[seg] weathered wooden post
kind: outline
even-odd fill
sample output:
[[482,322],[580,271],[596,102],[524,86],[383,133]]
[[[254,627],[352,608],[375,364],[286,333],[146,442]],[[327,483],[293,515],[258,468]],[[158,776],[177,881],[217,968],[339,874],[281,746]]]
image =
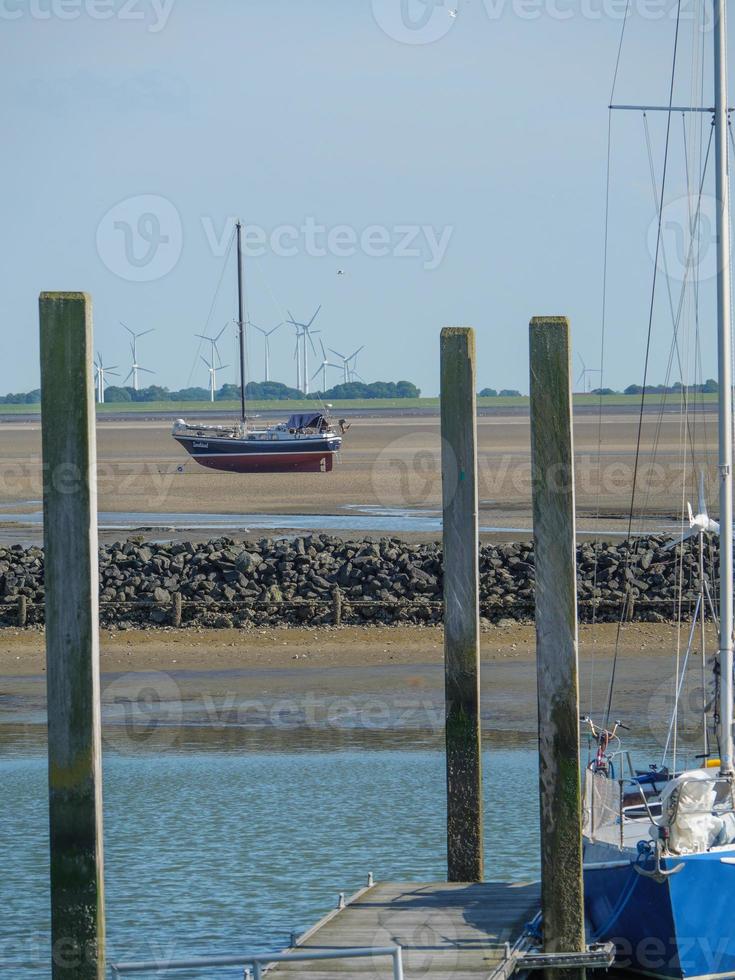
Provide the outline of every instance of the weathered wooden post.
[[332,615],[333,625],[337,626],[341,626],[342,620],[342,594],[339,586],[335,586],[332,592]]
[[475,391],[475,337],[472,328],[444,328],[441,333],[441,406],[444,584],[444,625],[447,789],[447,849],[449,881],[480,881],[483,877],[483,817],[481,752],[478,527]]
[[171,625],[175,628],[181,627],[182,621],[182,596],[180,590],[173,593],[172,599],[171,620]]
[[[530,325],[530,409],[536,597],[536,618],[540,791],[542,902],[545,952],[581,952],[585,950],[582,866],[582,819],[580,777],[575,507],[572,419],[570,333],[566,317],[534,317]],[[552,971],[556,980],[584,977],[585,970]]]
[[93,348],[91,298],[82,293],[42,293],[40,299],[40,327],[45,573],[45,601],[47,670],[52,954],[53,980],[102,980],[105,973],[101,754],[98,621],[98,581],[95,416],[92,371]]
[[24,595],[19,595],[17,602],[17,624],[19,628],[25,628],[27,625],[27,597]]

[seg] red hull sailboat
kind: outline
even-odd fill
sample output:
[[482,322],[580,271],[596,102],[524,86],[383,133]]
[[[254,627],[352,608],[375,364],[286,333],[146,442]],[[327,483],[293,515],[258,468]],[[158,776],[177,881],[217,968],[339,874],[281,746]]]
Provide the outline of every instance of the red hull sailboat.
[[292,414],[287,420],[273,425],[256,427],[247,419],[245,396],[245,338],[244,329],[241,224],[238,220],[236,227],[237,243],[238,314],[240,370],[241,418],[233,424],[212,425],[178,419],[173,427],[172,435],[197,463],[212,469],[239,473],[256,472],[278,473],[283,472],[331,472],[334,458],[340,450],[345,429],[344,419],[335,424],[325,410]]

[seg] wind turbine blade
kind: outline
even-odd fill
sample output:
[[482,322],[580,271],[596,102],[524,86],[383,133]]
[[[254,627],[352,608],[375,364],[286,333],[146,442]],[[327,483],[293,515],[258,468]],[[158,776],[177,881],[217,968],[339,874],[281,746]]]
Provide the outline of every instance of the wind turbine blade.
[[153,370],[138,366],[138,370],[147,373],[152,374],[157,373]]
[[355,352],[348,357],[347,360],[351,360],[353,359],[364,349],[365,345],[360,346]]
[[227,323],[213,339],[213,343],[216,343],[221,338],[225,331],[227,327]]
[[316,355],[317,353],[310,331],[307,331],[306,336],[307,336],[312,349],[314,354]]
[[667,551],[671,550],[680,544],[682,544],[699,533],[698,528],[693,530],[689,530],[680,537],[675,539],[665,546],[663,550]]
[[120,321],[119,321],[122,326],[133,336],[135,336],[135,334],[124,322]]
[[267,336],[269,336],[277,331],[280,327],[280,326],[285,325],[283,321],[279,323],[269,331],[268,330]]
[[323,356],[324,361],[327,362],[326,351],[323,342],[323,341],[320,337],[320,345]]
[[154,332],[155,328],[150,328],[146,330],[137,334],[137,337],[141,337],[146,335],[152,332]]
[[307,325],[307,328],[310,327],[316,318],[321,309],[321,303]]
[[695,521],[694,520],[694,516],[691,505],[688,501],[687,506],[690,528],[694,526]]
[[126,384],[129,379],[133,375],[134,371],[135,370],[131,369],[128,374],[125,378],[122,384]]
[[347,360],[343,354],[336,350],[332,348],[328,348],[330,351],[343,360]]
[[201,359],[210,370],[211,370],[212,366],[207,360],[204,356],[200,356]]
[[321,373],[322,369],[321,365],[312,376],[310,380],[312,381]]

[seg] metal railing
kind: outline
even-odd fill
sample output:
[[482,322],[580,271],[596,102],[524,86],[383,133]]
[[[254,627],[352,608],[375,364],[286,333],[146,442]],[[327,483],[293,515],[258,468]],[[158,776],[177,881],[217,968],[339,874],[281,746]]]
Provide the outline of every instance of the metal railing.
[[304,949],[283,953],[227,955],[219,956],[210,956],[163,962],[157,960],[110,964],[113,977],[118,977],[124,974],[150,972],[164,973],[177,970],[203,968],[219,966],[240,966],[251,969],[252,980],[261,980],[264,967],[270,964],[311,961],[353,959],[375,957],[392,957],[393,980],[404,980],[401,946],[388,947],[331,949],[327,950]]

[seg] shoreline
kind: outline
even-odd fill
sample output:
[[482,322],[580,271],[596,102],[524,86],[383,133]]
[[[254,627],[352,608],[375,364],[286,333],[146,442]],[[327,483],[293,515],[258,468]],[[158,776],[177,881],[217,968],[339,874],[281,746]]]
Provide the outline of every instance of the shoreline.
[[[355,745],[371,743],[400,746],[400,739],[442,742],[444,717],[443,630],[439,627],[370,627],[282,628],[242,631],[205,629],[101,632],[101,690],[104,739],[109,748],[125,752],[171,747],[230,745],[234,750],[320,748],[335,740]],[[661,744],[668,726],[675,686],[676,629],[668,625],[635,623],[621,629],[614,710],[636,739]],[[535,737],[537,723],[535,629],[531,624],[494,627],[481,635],[481,709],[484,735]],[[42,631],[0,630],[0,750],[44,741],[46,690]],[[613,624],[580,627],[580,710],[599,721],[605,707],[617,627]],[[700,662],[691,662],[680,718],[681,744],[698,745],[701,720],[697,712]],[[716,649],[715,631],[708,627],[709,650]]]
[[[411,626],[330,626],[300,627],[280,626],[242,630],[198,627],[114,630],[105,628],[100,630],[101,672],[168,670],[199,672],[258,669],[303,670],[318,667],[353,667],[421,664],[426,665],[443,663],[443,629],[440,625]],[[45,670],[43,629],[0,628],[0,678],[41,675]],[[489,627],[480,633],[482,663],[510,660],[527,663],[534,662],[535,625],[521,622]],[[675,624],[635,623],[621,626],[620,656],[626,659],[650,661],[674,652],[676,640]],[[612,656],[618,628],[616,623],[580,624],[580,662],[606,660]],[[716,647],[716,630],[707,624],[711,650]],[[682,637],[689,628],[683,623]]]

